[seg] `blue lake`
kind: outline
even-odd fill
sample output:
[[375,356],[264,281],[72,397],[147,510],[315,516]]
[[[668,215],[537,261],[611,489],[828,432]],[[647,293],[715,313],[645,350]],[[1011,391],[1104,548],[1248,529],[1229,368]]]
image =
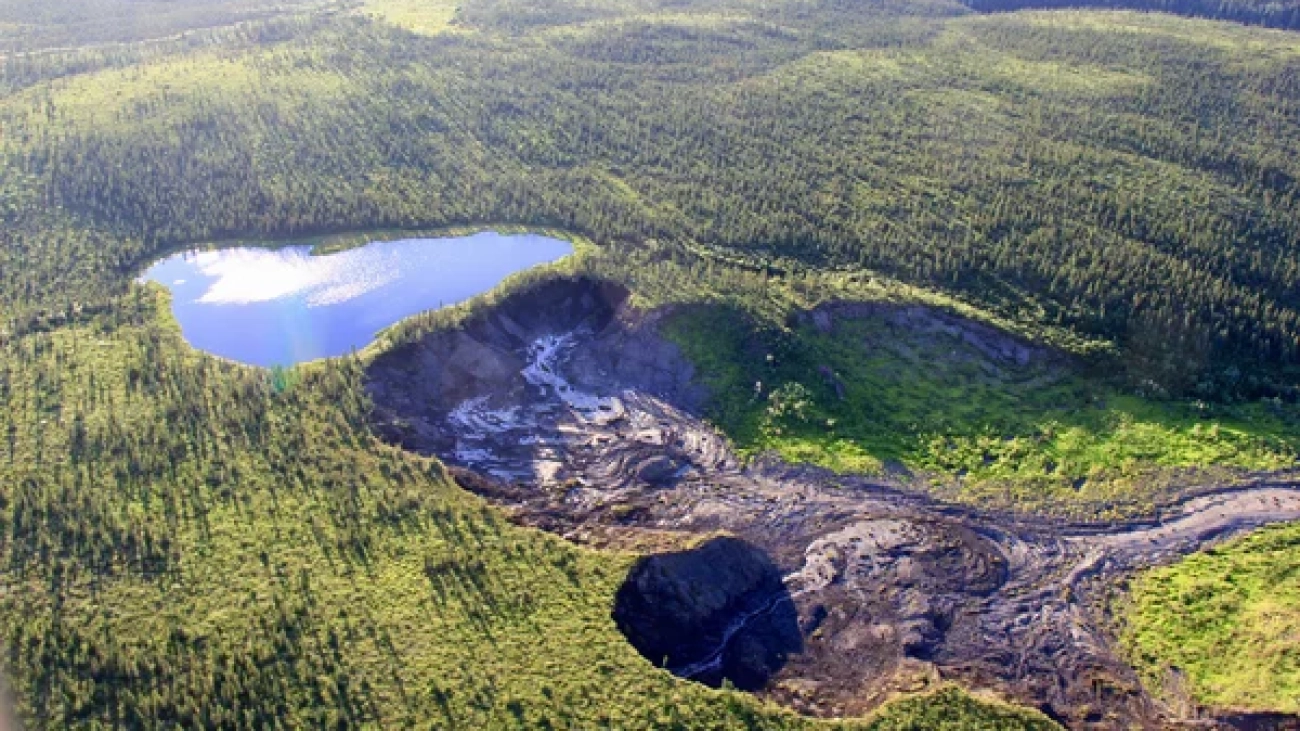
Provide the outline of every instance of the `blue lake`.
[[346,354],[368,345],[379,331],[413,314],[459,302],[491,289],[510,274],[556,260],[572,252],[572,243],[534,234],[509,235],[487,232],[462,237],[381,242],[325,256],[311,256],[309,246],[292,246],[275,249],[250,247],[180,253],[152,265],[141,278],[168,286],[172,293],[173,311],[188,342],[196,348],[239,362],[269,367]]

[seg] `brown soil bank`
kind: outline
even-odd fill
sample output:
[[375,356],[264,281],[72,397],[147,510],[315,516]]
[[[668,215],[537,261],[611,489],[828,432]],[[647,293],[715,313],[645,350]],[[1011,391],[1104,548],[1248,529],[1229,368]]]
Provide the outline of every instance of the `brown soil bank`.
[[1041,709],[1073,729],[1163,728],[1178,725],[1260,728],[1261,717],[1179,718],[1143,688],[1104,627],[1100,598],[1108,585],[1135,568],[1171,560],[1243,529],[1300,517],[1300,486],[1288,483],[1260,485],[1187,500],[1153,521],[1093,526],[991,513],[943,503],[887,482],[769,461],[741,466],[724,439],[696,415],[704,396],[688,361],[657,330],[660,314],[632,311],[625,290],[600,281],[556,280],[515,295],[463,324],[377,358],[368,374],[376,429],[389,440],[457,466],[461,483],[508,506],[519,519],[586,542],[670,546],[722,531],[737,538],[642,561],[632,572],[614,607],[615,619],[646,658],[684,676],[715,683],[724,678],[812,715],[862,715],[894,693],[949,679]]

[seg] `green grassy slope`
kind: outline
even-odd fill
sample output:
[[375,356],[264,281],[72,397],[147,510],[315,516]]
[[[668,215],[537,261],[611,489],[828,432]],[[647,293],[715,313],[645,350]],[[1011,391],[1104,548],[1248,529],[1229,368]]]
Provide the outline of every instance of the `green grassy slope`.
[[1300,525],[1263,530],[1167,568],[1147,572],[1132,583],[1126,640],[1131,657],[1146,674],[1151,688],[1163,688],[1173,698],[1190,696],[1201,703],[1250,711],[1300,712]]
[[888,462],[933,475],[937,485],[949,485],[952,475],[961,475],[956,494],[963,499],[1066,512],[1076,517],[1099,518],[1152,507],[1150,501],[1169,480],[1190,480],[1183,468],[1232,467],[1248,470],[1274,470],[1295,465],[1300,449],[1300,413],[1286,404],[1269,401],[1227,406],[1134,396],[1083,362],[1061,356],[1040,356],[1023,363],[996,357],[969,342],[951,325],[891,319],[888,306],[875,315],[837,319],[832,330],[822,331],[807,317],[790,329],[762,324],[740,311],[719,307],[684,311],[668,322],[667,334],[682,345],[713,393],[707,412],[747,455],[773,450],[789,460],[812,462],[840,471],[880,472]]

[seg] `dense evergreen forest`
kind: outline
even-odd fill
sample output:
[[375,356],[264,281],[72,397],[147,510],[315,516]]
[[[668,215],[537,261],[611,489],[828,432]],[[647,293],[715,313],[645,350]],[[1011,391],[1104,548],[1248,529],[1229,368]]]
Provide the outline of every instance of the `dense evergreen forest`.
[[1300,29],[1300,2],[1263,2],[1256,0],[1009,0],[966,0],[966,4],[973,9],[985,12],[1011,11],[1030,8],[1042,9],[1077,8],[1132,9],[1240,22],[1284,29]]
[[[468,0],[462,5],[378,0],[360,5],[257,2],[84,3],[74,18],[54,3],[0,0],[0,657],[20,715],[30,727],[243,727],[804,728],[818,725],[737,694],[678,681],[642,661],[612,626],[608,604],[632,557],[589,551],[511,524],[452,484],[438,464],[383,446],[367,431],[359,363],[346,359],[273,374],[208,359],[186,348],[156,291],[132,283],[142,264],[177,246],[223,239],[500,222],[562,227],[624,252],[643,272],[671,264],[682,281],[717,273],[720,260],[757,281],[868,269],[986,310],[1006,323],[1092,342],[1147,392],[1225,401],[1264,395],[1295,399],[1300,336],[1300,39],[1286,33],[1142,14],[1069,12],[980,15],[947,0],[686,0]],[[1047,728],[1043,718],[940,689],[938,697],[902,702],[862,725],[877,728]]]
[[1293,394],[1300,339],[1297,186],[1297,58],[1292,36],[1136,15],[972,15],[944,2],[663,5],[482,2],[466,5],[447,34],[424,38],[356,14],[290,16],[214,34],[208,48],[140,60],[141,49],[14,57],[5,61],[5,303],[12,332],[102,306],[121,291],[126,273],[157,251],[187,242],[256,235],[281,236],[363,227],[436,226],[481,221],[552,224],[618,243],[658,239],[728,251],[758,262],[789,258],[820,267],[864,267],[959,294],[986,306],[1114,340],[1125,347],[1134,378],[1205,397]]
[[41,0],[6,0],[0,7],[0,52],[21,54],[138,41],[147,41],[246,22],[262,20],[313,7],[325,7],[326,3],[307,0],[220,0],[213,2],[202,0],[80,0],[76,2],[45,2]]

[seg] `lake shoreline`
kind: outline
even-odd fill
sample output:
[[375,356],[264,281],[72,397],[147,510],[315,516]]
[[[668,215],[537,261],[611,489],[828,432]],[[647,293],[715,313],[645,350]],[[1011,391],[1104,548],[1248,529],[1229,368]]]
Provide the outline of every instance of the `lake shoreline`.
[[154,262],[136,281],[157,283],[169,289],[172,313],[188,343],[195,349],[254,367],[288,367],[323,358],[344,356],[364,351],[392,326],[414,315],[463,303],[492,290],[520,272],[553,265],[582,252],[583,244],[522,228],[482,227],[477,230],[442,231],[439,237],[372,231],[307,241],[261,242],[253,246],[228,245],[187,248]]

